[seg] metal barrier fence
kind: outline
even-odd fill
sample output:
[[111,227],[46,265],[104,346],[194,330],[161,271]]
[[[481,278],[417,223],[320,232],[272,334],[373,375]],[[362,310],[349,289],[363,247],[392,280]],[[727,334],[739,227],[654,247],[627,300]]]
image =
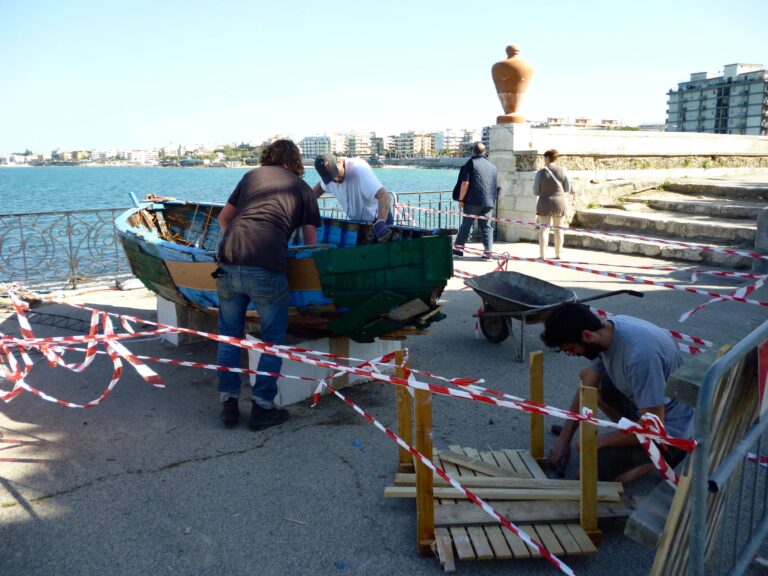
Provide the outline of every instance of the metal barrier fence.
[[[729,370],[768,340],[768,322],[765,322],[742,340],[707,370],[699,393],[696,411],[695,435],[698,445],[693,456],[693,469],[691,488],[691,529],[689,537],[689,574],[699,576],[706,574],[723,574],[736,575],[744,573],[750,565],[768,533],[768,469],[762,462],[763,435],[768,425],[768,418],[758,418],[710,475],[712,438],[715,431],[711,425],[717,386]],[[715,535],[708,532],[708,520],[715,512],[716,501],[712,496],[718,493],[725,496],[724,518],[718,537],[714,558],[707,560],[707,549]],[[751,463],[747,458],[751,452],[758,459]]]
[[[0,215],[0,282],[19,281],[30,287],[63,287],[76,288],[86,283],[115,281],[131,277],[131,271],[120,242],[114,230],[114,220],[125,208],[51,212]],[[398,194],[400,202],[435,210],[451,210],[450,191],[408,192]],[[459,223],[459,216],[413,211],[413,220],[399,218],[397,223],[428,228],[457,228]],[[319,201],[322,211],[325,216],[345,217],[334,197],[323,196]]]
[[0,280],[7,282],[18,281],[34,288],[59,283],[74,288],[87,282],[121,279],[132,274],[114,229],[115,218],[124,208],[109,209],[0,215]]

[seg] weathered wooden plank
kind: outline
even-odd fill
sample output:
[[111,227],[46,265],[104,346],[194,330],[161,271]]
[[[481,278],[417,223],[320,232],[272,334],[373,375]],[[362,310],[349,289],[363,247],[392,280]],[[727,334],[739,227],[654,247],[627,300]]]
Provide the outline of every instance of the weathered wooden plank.
[[[529,398],[532,402],[544,404],[544,389],[543,382],[544,378],[543,361],[543,352],[539,350],[530,353],[529,358],[529,371],[530,375]],[[537,461],[543,461],[544,457],[544,416],[540,414],[530,414],[530,454],[533,459]]]
[[476,526],[466,528],[472,544],[475,550],[476,556],[478,560],[488,560],[494,558],[493,551],[484,532],[482,527]]
[[[517,526],[530,537],[536,540],[541,544],[540,539],[534,528],[534,526],[530,524],[526,524],[522,525]],[[536,548],[526,545],[528,548],[531,557],[536,558],[543,556]]]
[[458,454],[453,452],[447,452],[442,454],[442,460],[454,463],[461,467],[491,476],[511,476],[515,474],[496,465],[492,465],[484,462],[481,459]]
[[[580,509],[578,501],[499,501],[492,503],[495,510],[513,523],[528,522],[563,522],[578,521],[580,516]],[[435,506],[435,523],[442,526],[493,525],[499,523],[477,506],[467,501],[463,501],[451,506],[439,505]],[[598,519],[625,518],[632,512],[632,508],[625,502],[607,503],[598,505]]]
[[508,449],[503,449],[504,454],[507,456],[515,471],[523,477],[532,477],[531,473],[527,466],[525,465],[520,456],[520,451],[515,451]]
[[453,548],[451,536],[449,530],[445,528],[436,528],[435,533],[435,548],[440,562],[443,566],[445,572],[455,572],[455,564],[453,552]]
[[497,526],[486,526],[484,529],[494,554],[497,559],[508,559],[513,557],[512,551],[510,549],[506,539],[502,532],[501,528]]
[[507,541],[508,544],[515,559],[531,558],[531,555],[530,551],[524,542],[519,537],[509,530],[503,527],[502,532]]
[[529,452],[520,452],[519,455],[523,462],[534,478],[547,479],[546,473],[543,471],[541,467],[532,456]]
[[560,543],[566,555],[574,555],[581,554],[581,548],[566,525],[557,523],[558,524],[551,524],[550,527]]
[[588,554],[597,553],[598,550],[592,541],[580,525],[575,523],[568,523],[566,526],[576,542],[577,542],[583,554]]
[[451,526],[449,529],[457,555],[462,560],[473,560],[476,558],[475,553],[469,538],[466,528],[458,526]]
[[[580,484],[578,480],[556,479],[541,479],[510,477],[464,476],[460,482],[467,487],[506,488],[531,488],[542,489],[565,488],[578,488]],[[409,473],[396,473],[393,485],[400,486],[410,486],[415,485],[415,474]],[[618,494],[624,493],[621,483],[615,482],[598,482],[598,487],[607,490],[614,491]],[[434,480],[436,486],[449,486],[448,481],[436,476]]]
[[556,555],[563,555],[565,551],[548,524],[540,524],[534,526],[535,530],[538,535],[538,541],[550,552]]
[[[530,500],[534,501],[543,500],[573,500],[577,501],[581,499],[581,492],[578,487],[568,488],[473,488],[470,490],[480,498],[495,500]],[[387,486],[384,490],[384,498],[417,498],[417,488],[413,486]],[[445,498],[462,499],[466,498],[465,494],[453,487],[440,486],[431,489],[435,498]],[[605,502],[618,502],[621,498],[615,490],[598,489],[597,494],[597,500]]]

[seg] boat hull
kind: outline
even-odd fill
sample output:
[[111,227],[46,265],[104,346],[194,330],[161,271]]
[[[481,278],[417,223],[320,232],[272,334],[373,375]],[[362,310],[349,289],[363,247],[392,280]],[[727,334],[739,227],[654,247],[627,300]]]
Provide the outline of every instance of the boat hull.
[[[302,246],[300,238],[293,238],[287,254],[288,275],[291,298],[290,331],[306,337],[309,326],[313,335],[333,334],[345,336],[363,342],[410,327],[423,328],[442,317],[437,302],[448,280],[453,275],[450,230],[429,230],[400,227],[395,229],[397,241],[382,243],[367,243],[371,227],[365,223],[325,218],[319,233],[320,245]],[[211,275],[217,266],[215,258],[219,231],[215,218],[221,206],[176,202],[152,202],[127,211],[116,219],[116,228],[134,275],[149,289],[165,299],[181,305],[212,312],[218,308],[216,281]]]

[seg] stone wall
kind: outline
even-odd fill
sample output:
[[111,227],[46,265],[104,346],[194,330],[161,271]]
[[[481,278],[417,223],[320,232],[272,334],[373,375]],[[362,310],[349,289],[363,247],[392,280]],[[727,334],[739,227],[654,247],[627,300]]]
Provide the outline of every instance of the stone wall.
[[499,169],[499,217],[514,220],[516,224],[499,225],[499,237],[510,242],[522,239],[535,240],[535,229],[527,223],[535,222],[536,197],[532,193],[533,179],[536,171],[544,165],[542,153],[552,147],[561,154],[558,162],[568,169],[574,192],[571,198],[569,221],[576,209],[595,203],[605,204],[631,193],[654,188],[670,179],[733,176],[740,174],[768,173],[768,137],[681,133],[603,131],[570,129],[533,129],[526,124],[493,125],[490,134],[490,159]]

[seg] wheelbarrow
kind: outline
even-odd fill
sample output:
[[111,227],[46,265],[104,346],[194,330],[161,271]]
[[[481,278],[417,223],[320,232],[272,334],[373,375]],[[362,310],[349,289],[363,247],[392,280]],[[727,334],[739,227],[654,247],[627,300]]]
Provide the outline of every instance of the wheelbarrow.
[[[494,271],[481,276],[465,280],[464,283],[475,291],[483,301],[483,311],[475,315],[479,320],[480,329],[487,340],[494,343],[500,343],[512,336],[518,362],[522,362],[524,350],[525,325],[544,322],[553,308],[560,304],[570,302],[583,303],[620,294],[628,294],[638,297],[643,297],[643,293],[637,291],[625,289],[607,292],[578,300],[575,292],[540,279],[513,271]],[[519,339],[515,337],[512,324],[512,318],[520,322]]]

